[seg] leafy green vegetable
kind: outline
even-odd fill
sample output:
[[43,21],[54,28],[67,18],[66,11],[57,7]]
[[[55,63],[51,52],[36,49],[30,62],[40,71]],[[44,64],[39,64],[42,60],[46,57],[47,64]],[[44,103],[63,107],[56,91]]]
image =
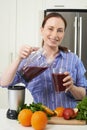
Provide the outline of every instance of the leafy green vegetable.
[[42,108],[42,103],[34,103],[33,101],[33,103],[29,105],[29,108],[33,111],[31,112],[40,111],[44,111],[43,106]]
[[44,108],[42,103],[36,103],[32,102],[32,103],[28,105],[26,104],[23,105],[18,107],[18,112],[17,110],[18,114],[22,109],[27,109],[25,108],[30,109],[32,109],[30,110],[34,113],[36,111],[44,111],[47,115],[48,118],[54,115],[47,113],[45,109],[48,108],[44,106]]
[[76,119],[81,120],[86,120],[87,122],[87,96],[85,97],[84,97],[82,101],[78,102],[77,106],[76,106],[78,109],[78,113]]
[[37,103],[31,102],[33,103],[28,105],[26,104],[25,104],[21,106],[20,105],[18,109],[18,113],[23,109],[27,109],[25,108],[30,109],[33,111],[31,112],[33,112],[42,110],[40,111],[44,111],[44,109],[42,107],[42,103]]

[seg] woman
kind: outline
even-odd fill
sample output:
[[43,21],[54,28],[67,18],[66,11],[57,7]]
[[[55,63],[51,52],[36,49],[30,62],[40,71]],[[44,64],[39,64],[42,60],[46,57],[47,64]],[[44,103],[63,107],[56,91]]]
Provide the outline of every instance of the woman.
[[[86,79],[84,75],[86,71],[81,61],[78,57],[78,56],[73,53],[68,51],[67,48],[63,47],[60,46],[62,41],[63,40],[67,24],[66,21],[60,14],[56,13],[49,13],[44,19],[42,23],[41,31],[43,39],[43,49],[46,51],[46,55],[44,56],[42,55],[39,59],[39,61],[36,60],[34,61],[36,65],[44,60],[51,59],[53,60],[52,65],[42,73],[40,75],[33,79],[28,83],[24,80],[18,72],[23,65],[25,64],[26,60],[26,58],[30,56],[32,52],[37,50],[37,48],[33,48],[27,45],[25,45],[20,49],[19,54],[17,58],[11,65],[3,74],[1,77],[1,86],[5,87],[6,86],[13,85],[17,83],[22,82],[26,85],[26,87],[31,93],[33,97],[35,103],[40,102],[52,109],[52,110],[59,106],[68,107],[74,108],[76,106],[77,102],[77,100],[82,100],[86,95],[87,83]],[[63,66],[67,70],[65,73],[66,77],[63,80],[63,86],[66,86],[67,88],[67,92],[64,92],[56,93],[54,89],[54,85],[52,81],[52,72],[51,74],[52,68],[60,68],[58,67]]]

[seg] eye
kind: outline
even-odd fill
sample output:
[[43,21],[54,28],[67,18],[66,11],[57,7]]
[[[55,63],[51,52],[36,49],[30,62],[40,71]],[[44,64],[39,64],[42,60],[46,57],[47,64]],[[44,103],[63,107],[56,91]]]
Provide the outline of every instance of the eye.
[[58,29],[57,32],[64,32],[64,30],[62,29]]
[[54,29],[52,28],[47,28],[52,31]]

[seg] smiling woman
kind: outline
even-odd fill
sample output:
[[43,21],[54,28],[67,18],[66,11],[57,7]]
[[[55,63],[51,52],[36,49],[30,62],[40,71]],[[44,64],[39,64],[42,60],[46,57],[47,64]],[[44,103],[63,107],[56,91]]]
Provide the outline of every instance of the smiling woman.
[[[42,23],[42,27],[41,30],[44,41],[43,39],[42,47],[44,44],[46,40],[47,43],[47,39],[49,39],[48,43],[51,43],[49,41],[53,42],[55,46],[55,41],[56,42],[58,43],[56,45],[59,46],[60,45],[62,40],[63,40],[65,30],[67,26],[67,22],[66,21],[62,16],[62,15],[56,13],[52,13],[48,15],[47,15],[44,19]],[[55,37],[56,36],[58,37]],[[55,38],[52,38],[53,37]]]
[[[44,57],[41,52],[38,56],[34,61],[34,64],[30,63],[29,62],[29,66],[40,66],[40,65],[44,60],[45,62],[49,59],[52,59],[52,63],[50,67],[49,67],[42,73],[28,82],[25,81],[19,72],[19,71],[25,64],[27,60],[32,54],[34,50],[30,48],[32,48],[32,47],[28,45],[23,45],[19,51],[19,52],[16,59],[1,76],[1,84],[3,87],[6,86],[13,85],[21,82],[25,84],[26,87],[30,92],[33,97],[34,102],[37,103],[41,103],[49,108],[53,110],[58,107],[61,106],[65,107],[64,108],[68,107],[73,108],[76,106],[77,102],[77,100],[81,100],[86,96],[87,82],[86,78],[85,77],[85,73],[86,71],[82,62],[78,57],[77,55],[69,51],[64,47],[61,46],[61,43],[64,37],[66,26],[66,21],[63,17],[63,16],[58,13],[49,13],[44,19],[42,23],[41,30],[42,37],[43,43],[42,49],[46,52],[46,55]],[[55,92],[54,85],[52,77],[52,72],[53,68],[54,68],[58,69],[59,67],[62,68],[62,67],[65,68],[66,72],[63,73],[67,76],[64,78],[63,79],[63,86],[67,88],[67,92],[63,91],[59,92],[60,93]]]

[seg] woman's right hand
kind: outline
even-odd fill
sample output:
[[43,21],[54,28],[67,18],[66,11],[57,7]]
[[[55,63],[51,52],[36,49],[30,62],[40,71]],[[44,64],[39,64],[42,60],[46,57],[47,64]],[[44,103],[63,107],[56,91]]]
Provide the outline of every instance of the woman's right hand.
[[34,51],[36,51],[40,48],[36,47],[32,47],[26,44],[24,45],[20,48],[18,56],[19,60],[21,60],[26,58]]
[[32,53],[30,52],[36,51],[40,48],[35,47],[31,47],[28,45],[23,45],[20,49],[18,55],[18,56],[15,61],[12,62],[10,66],[5,70],[7,71],[4,71],[1,77],[0,81],[0,85],[3,86],[7,86],[12,83],[13,80],[17,71],[19,65],[22,59],[26,58]]

